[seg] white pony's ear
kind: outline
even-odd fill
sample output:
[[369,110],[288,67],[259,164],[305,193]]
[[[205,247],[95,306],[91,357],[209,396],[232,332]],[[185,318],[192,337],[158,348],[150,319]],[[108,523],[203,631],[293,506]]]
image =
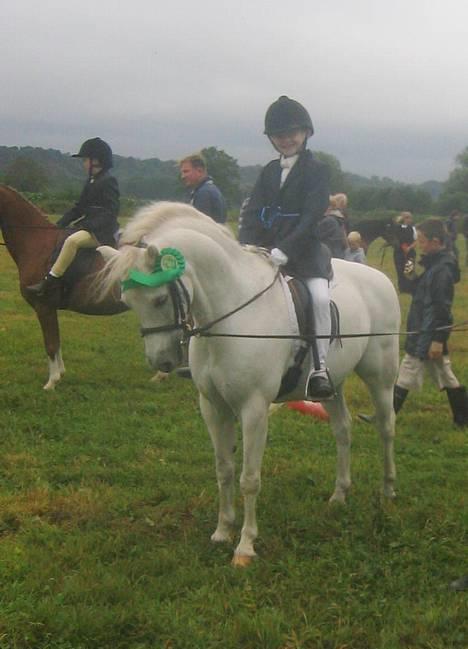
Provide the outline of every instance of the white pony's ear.
[[97,250],[102,256],[106,262],[113,258],[114,257],[120,255],[120,252],[112,247],[110,246],[105,245],[97,247]]
[[157,246],[150,244],[147,248],[145,252],[145,260],[149,267],[152,269],[154,268],[156,260],[159,256],[160,254],[159,250]]

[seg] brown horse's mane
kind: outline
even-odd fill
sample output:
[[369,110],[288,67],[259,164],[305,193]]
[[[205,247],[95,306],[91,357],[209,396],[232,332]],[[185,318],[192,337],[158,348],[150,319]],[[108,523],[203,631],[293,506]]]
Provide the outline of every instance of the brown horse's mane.
[[23,215],[27,209],[26,213],[28,220],[32,220],[34,218],[37,222],[38,218],[45,225],[49,225],[53,228],[53,224],[48,219],[47,215],[38,207],[22,195],[22,194],[12,187],[7,185],[0,185],[0,196],[4,197],[6,203],[14,207],[18,205]]

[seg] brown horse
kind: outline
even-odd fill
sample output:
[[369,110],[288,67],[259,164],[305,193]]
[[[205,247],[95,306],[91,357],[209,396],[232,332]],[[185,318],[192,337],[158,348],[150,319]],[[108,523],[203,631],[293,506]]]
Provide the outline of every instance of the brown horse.
[[[52,390],[64,374],[65,370],[61,355],[59,326],[56,307],[30,294],[25,287],[39,281],[49,269],[51,257],[55,249],[67,237],[67,232],[50,223],[44,213],[9,186],[0,186],[0,227],[6,247],[18,268],[21,295],[35,311],[41,327],[49,365],[49,378],[43,389]],[[101,256],[96,251],[88,272],[72,285],[63,303],[58,308],[90,315],[111,315],[123,312],[127,309],[120,300],[120,295],[115,292],[99,302],[90,289],[93,282],[93,275],[104,266]]]
[[371,243],[376,239],[380,237],[384,239],[386,245],[395,246],[397,243],[394,224],[391,218],[375,218],[373,219],[364,219],[355,222],[350,225],[350,230],[354,230],[360,233],[362,242],[362,246],[366,252]]

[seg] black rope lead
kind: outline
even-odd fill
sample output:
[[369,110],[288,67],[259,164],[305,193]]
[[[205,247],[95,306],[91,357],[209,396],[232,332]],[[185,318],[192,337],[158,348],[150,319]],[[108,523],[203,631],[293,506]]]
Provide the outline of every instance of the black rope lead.
[[314,340],[321,339],[349,339],[367,337],[418,335],[425,333],[434,333],[438,331],[442,331],[449,330],[454,333],[460,332],[468,330],[468,320],[457,324],[438,327],[433,329],[425,329],[412,331],[394,332],[362,333],[350,334],[316,335],[311,336],[286,334],[271,335],[249,334],[233,334],[213,333],[206,330],[216,323],[211,323],[202,328],[194,329],[188,333],[189,337],[193,336],[204,337],[243,338],[259,339],[294,340],[299,340],[310,343]]

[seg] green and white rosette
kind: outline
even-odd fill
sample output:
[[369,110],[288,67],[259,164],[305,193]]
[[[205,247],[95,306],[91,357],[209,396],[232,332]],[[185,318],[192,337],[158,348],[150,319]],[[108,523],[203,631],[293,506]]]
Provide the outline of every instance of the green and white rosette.
[[131,269],[128,274],[128,278],[121,282],[122,293],[129,289],[138,288],[158,287],[171,282],[180,277],[185,272],[185,259],[181,252],[174,248],[163,248],[156,260],[154,271],[150,273],[145,273],[136,269]]

